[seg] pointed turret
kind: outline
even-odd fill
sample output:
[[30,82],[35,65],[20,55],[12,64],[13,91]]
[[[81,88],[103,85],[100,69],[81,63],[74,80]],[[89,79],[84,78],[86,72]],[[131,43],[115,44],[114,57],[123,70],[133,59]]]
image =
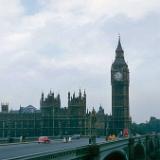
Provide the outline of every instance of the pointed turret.
[[71,92],[68,92],[68,107],[70,103],[71,98],[70,93]]
[[122,48],[120,37],[119,35],[119,37],[118,44],[116,50],[116,57],[124,57],[124,52]]
[[41,107],[44,101],[44,93],[42,91],[41,95],[40,104]]
[[52,97],[54,100],[54,92],[52,92]]
[[57,97],[58,100],[60,100],[60,94],[58,94]]
[[120,36],[119,36],[118,40],[118,44],[116,50],[115,49],[116,54],[115,59],[112,65],[112,70],[116,70],[119,69],[120,65],[122,68],[127,68],[127,64],[126,64],[124,56],[124,52],[122,48]]
[[96,114],[95,108],[93,106],[92,110],[92,114]]
[[89,112],[87,107],[87,114],[86,112],[87,116]]
[[86,93],[84,89],[84,98],[86,98]]
[[73,94],[73,99],[75,99],[75,91]]
[[79,89],[79,98],[81,99],[82,94],[81,93],[81,89]]
[[68,92],[68,99],[70,102],[70,92]]
[[44,99],[44,93],[42,91],[41,97],[41,101],[45,100]]

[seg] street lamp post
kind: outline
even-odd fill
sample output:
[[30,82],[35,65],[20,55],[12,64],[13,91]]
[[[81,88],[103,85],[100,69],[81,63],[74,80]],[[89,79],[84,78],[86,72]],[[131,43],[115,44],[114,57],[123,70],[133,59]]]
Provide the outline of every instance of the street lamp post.
[[16,138],[17,134],[16,132],[17,128],[17,124],[15,120],[14,124],[15,128],[14,127],[15,133],[14,137],[15,136]]
[[96,116],[94,108],[90,116],[90,136],[89,143],[94,144],[96,143],[96,133],[95,128]]
[[89,128],[90,126],[89,135],[89,144],[91,144],[92,138],[92,127],[91,116],[91,112],[89,115]]
[[92,119],[90,114],[90,138],[92,135]]
[[93,144],[97,143],[96,142],[96,131],[95,124],[96,120],[96,116],[93,112],[92,118],[92,122],[93,134],[92,138],[93,136],[92,140],[93,138]]
[[85,117],[85,122],[84,120],[85,126],[84,124],[85,128],[85,134],[84,132],[85,136],[87,135],[86,130],[86,115]]
[[5,122],[3,120],[3,139],[4,137],[4,128]]
[[54,106],[53,109],[53,138],[54,136],[54,126],[55,128],[54,123]]

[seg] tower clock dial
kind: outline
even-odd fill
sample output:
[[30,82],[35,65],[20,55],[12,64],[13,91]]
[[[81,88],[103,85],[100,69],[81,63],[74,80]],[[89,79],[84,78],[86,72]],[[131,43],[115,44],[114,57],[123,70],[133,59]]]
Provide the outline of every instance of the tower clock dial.
[[114,79],[118,81],[122,80],[122,76],[123,77],[121,72],[116,72],[114,75]]

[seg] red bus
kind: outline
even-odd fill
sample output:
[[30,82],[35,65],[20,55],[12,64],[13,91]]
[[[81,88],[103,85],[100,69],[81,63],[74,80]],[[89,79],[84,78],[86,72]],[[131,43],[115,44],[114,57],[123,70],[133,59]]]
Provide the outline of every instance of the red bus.
[[128,137],[129,134],[128,129],[129,128],[125,128],[123,131],[123,135],[124,137]]

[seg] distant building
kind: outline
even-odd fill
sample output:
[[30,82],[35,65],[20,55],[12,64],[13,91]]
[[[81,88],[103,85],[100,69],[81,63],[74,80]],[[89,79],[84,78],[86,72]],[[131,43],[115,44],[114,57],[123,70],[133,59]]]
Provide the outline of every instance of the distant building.
[[9,104],[7,103],[1,103],[1,112],[4,113],[8,113],[9,109]]
[[104,112],[104,108],[103,110],[102,106],[100,106],[98,112],[96,114],[96,125],[95,123],[96,127],[95,125],[96,130],[96,134],[99,135],[106,135],[107,133],[107,131],[108,121],[109,123],[108,118],[108,114],[107,116]]
[[34,106],[30,105],[26,107],[20,107],[20,108],[19,112],[22,113],[35,113],[37,110]]

